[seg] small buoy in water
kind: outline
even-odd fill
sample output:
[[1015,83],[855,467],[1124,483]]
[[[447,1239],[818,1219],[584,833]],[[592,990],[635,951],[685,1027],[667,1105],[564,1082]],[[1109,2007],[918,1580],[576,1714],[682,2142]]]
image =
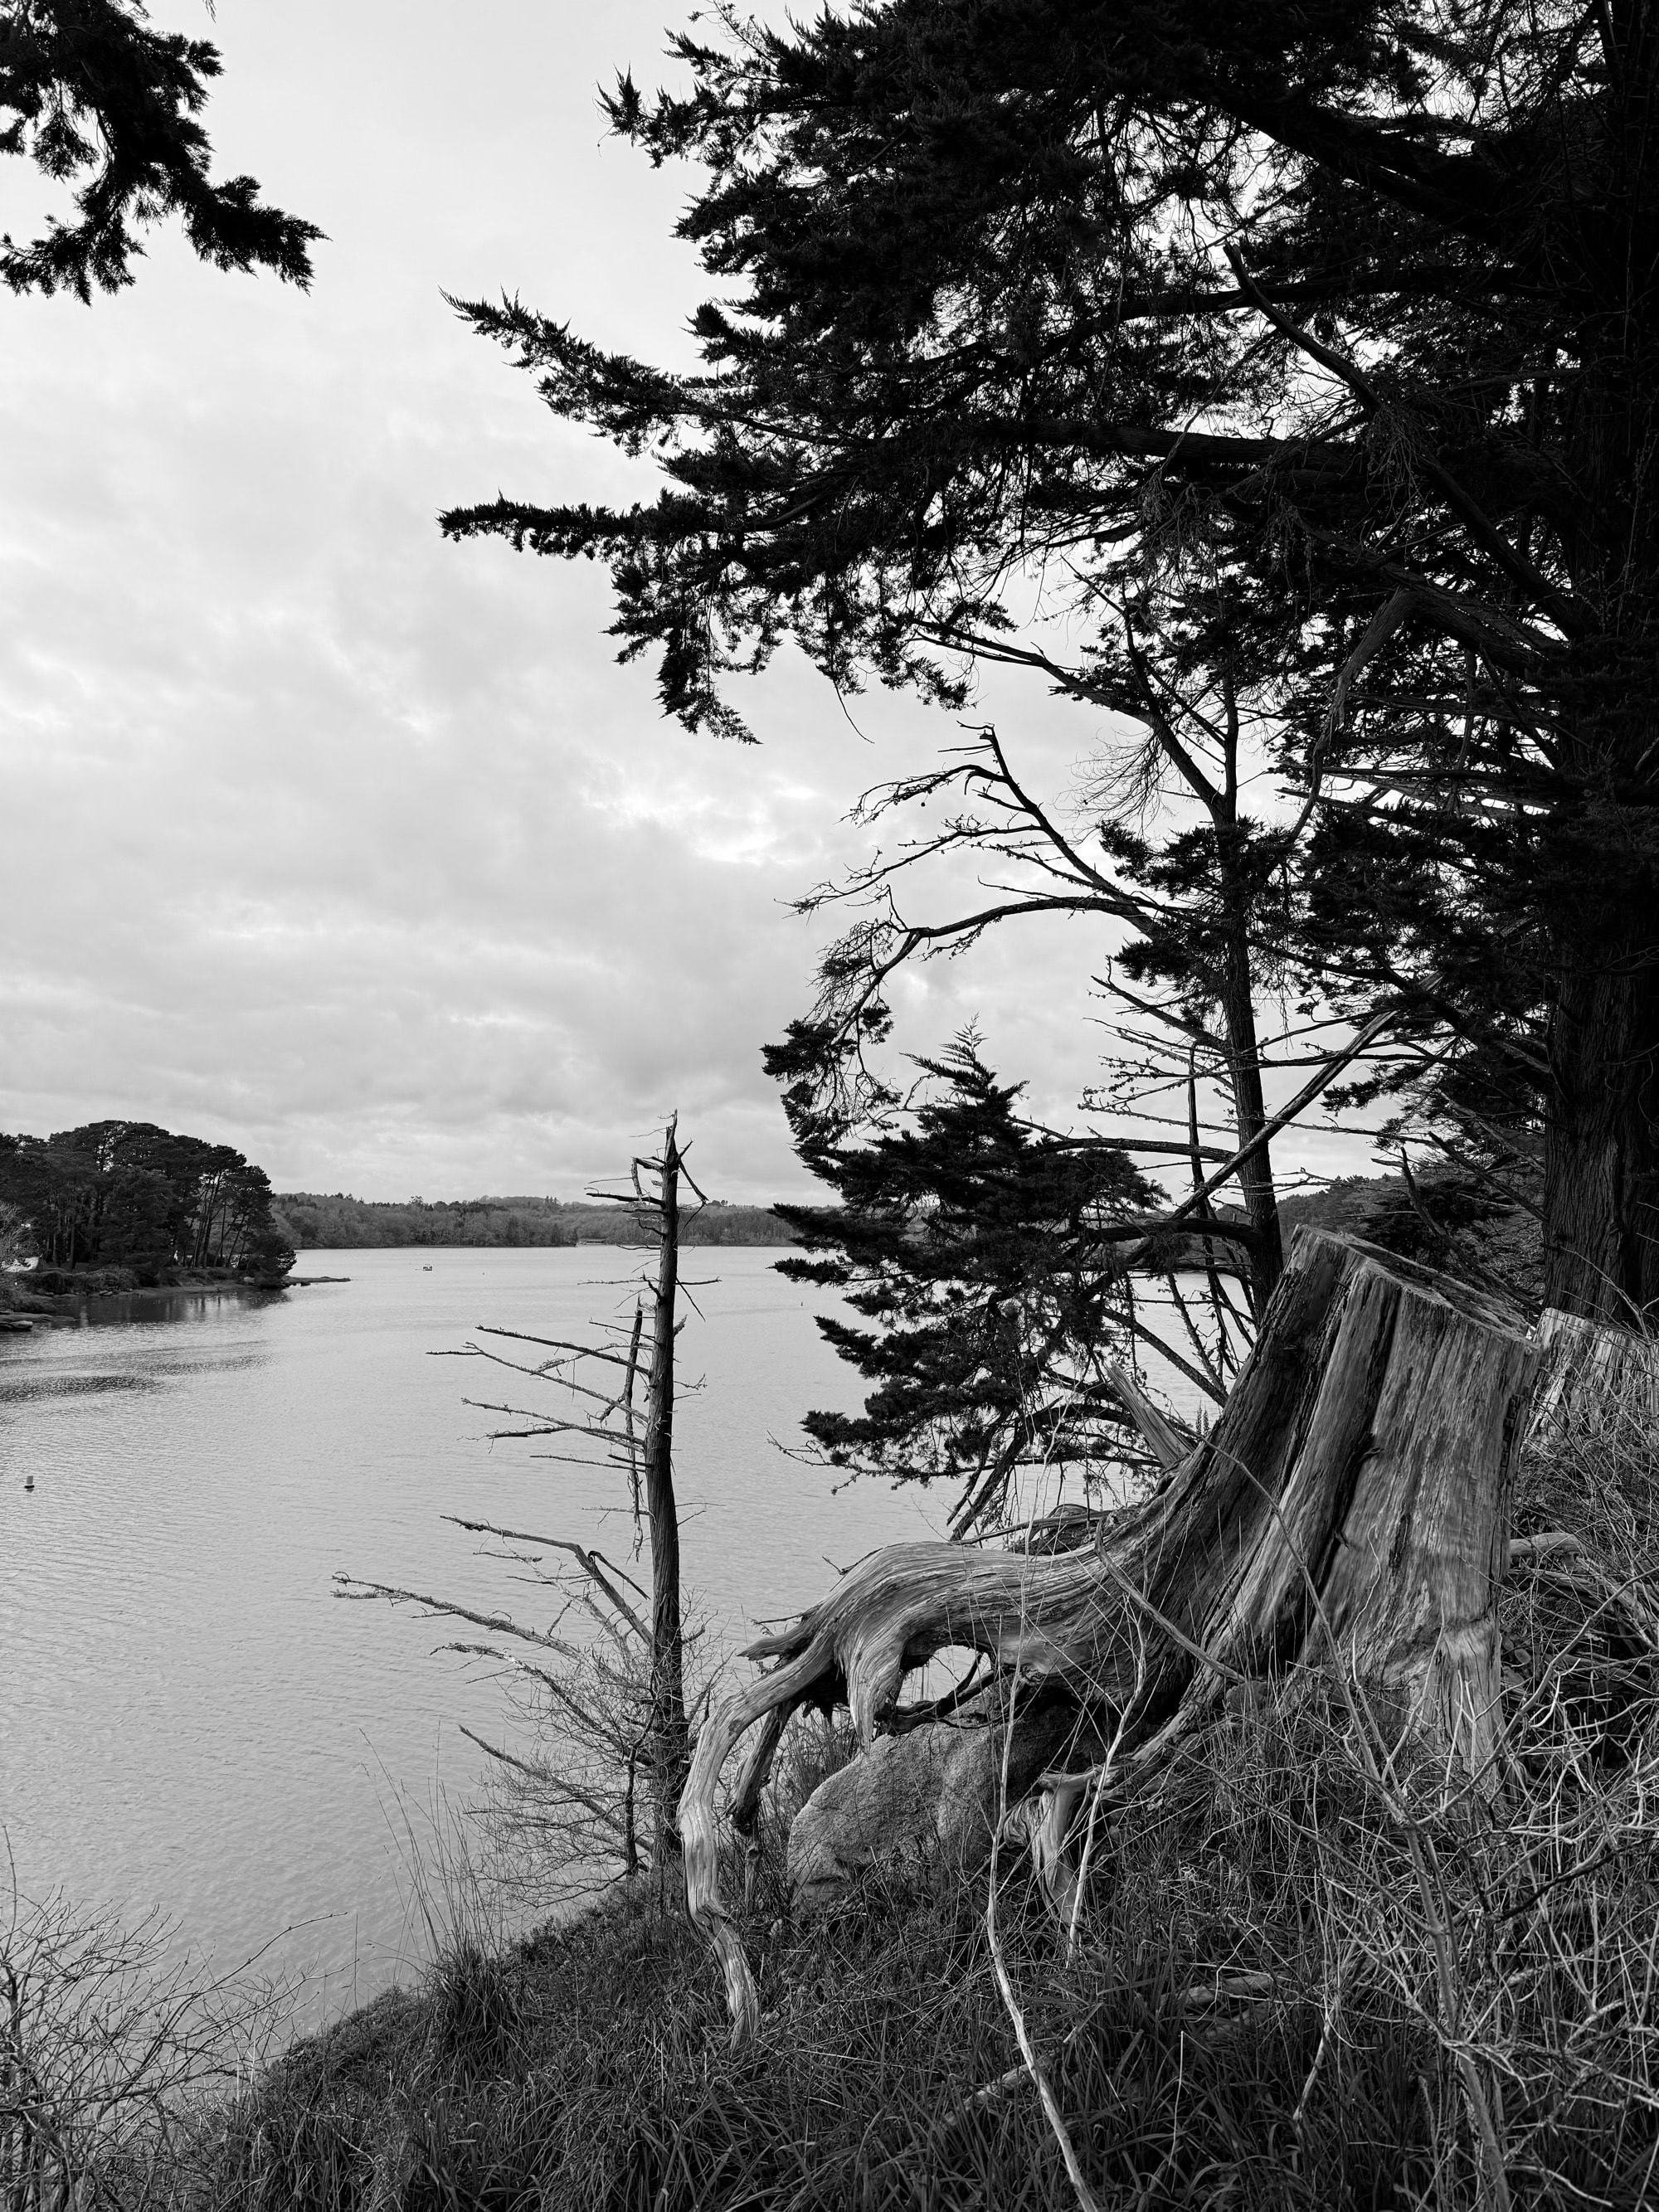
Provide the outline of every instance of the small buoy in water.
[[33,1476],[31,1473],[27,1477],[23,1486],[26,1492],[33,1492],[36,1486]]

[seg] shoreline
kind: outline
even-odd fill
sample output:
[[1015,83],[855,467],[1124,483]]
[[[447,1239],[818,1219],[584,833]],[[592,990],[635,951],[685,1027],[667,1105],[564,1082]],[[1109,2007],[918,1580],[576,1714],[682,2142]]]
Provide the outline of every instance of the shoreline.
[[12,1303],[0,1305],[0,1334],[26,1334],[34,1327],[73,1324],[85,1317],[88,1307],[100,1301],[131,1301],[158,1302],[185,1296],[271,1293],[324,1284],[348,1284],[352,1279],[347,1275],[310,1274],[262,1279],[227,1271],[191,1271],[180,1279],[162,1283],[113,1282],[107,1279],[117,1270],[98,1270],[97,1277],[81,1287],[48,1291],[27,1288],[28,1277],[13,1279]]

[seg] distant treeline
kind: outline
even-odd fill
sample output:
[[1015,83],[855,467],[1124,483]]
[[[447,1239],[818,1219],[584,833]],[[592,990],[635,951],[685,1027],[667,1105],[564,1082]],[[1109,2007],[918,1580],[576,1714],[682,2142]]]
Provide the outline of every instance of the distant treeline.
[[[279,1217],[297,1248],[311,1250],[416,1247],[559,1247],[582,1243],[624,1244],[641,1242],[641,1231],[625,1206],[592,1202],[566,1202],[544,1196],[494,1196],[457,1201],[366,1201],[348,1194],[281,1194],[274,1200]],[[687,1244],[772,1246],[791,1243],[794,1237],[769,1208],[715,1203],[682,1214],[682,1237]]]
[[[536,1195],[491,1196],[459,1201],[368,1201],[343,1194],[278,1194],[272,1202],[276,1225],[295,1248],[310,1250],[413,1247],[556,1247],[581,1243],[623,1244],[640,1241],[640,1232],[625,1207]],[[1287,1198],[1280,1206],[1285,1242],[1299,1223],[1350,1232],[1431,1264],[1491,1273],[1522,1291],[1532,1291],[1539,1271],[1538,1225],[1526,1212],[1472,1195],[1467,1184],[1431,1176],[1417,1182],[1416,1200],[1400,1176],[1346,1177],[1319,1192]],[[682,1237],[690,1245],[783,1246],[799,1239],[770,1208],[714,1203],[682,1217]],[[1202,1240],[1173,1238],[1147,1259],[1145,1272],[1202,1266]],[[1224,1245],[1217,1256],[1231,1265]]]
[[1407,1181],[1401,1175],[1341,1177],[1320,1192],[1288,1197],[1280,1202],[1281,1227],[1286,1246],[1296,1226],[1304,1224],[1350,1234],[1444,1271],[1504,1289],[1524,1301],[1536,1300],[1543,1291],[1541,1231],[1537,1215],[1459,1172],[1431,1170]]
[[49,1288],[49,1277],[99,1269],[127,1269],[140,1282],[159,1282],[177,1273],[224,1268],[273,1275],[291,1267],[295,1249],[273,1216],[268,1177],[235,1149],[143,1123],[107,1120],[45,1137],[0,1134],[0,1230],[20,1257],[37,1257],[36,1284]]

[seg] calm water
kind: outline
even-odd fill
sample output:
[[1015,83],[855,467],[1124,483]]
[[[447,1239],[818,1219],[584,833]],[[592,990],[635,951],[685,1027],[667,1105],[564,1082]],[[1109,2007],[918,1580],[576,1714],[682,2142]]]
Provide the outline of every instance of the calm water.
[[[501,1696],[485,1673],[432,1650],[448,1631],[409,1609],[337,1601],[330,1586],[336,1569],[534,1617],[529,1594],[439,1516],[448,1511],[627,1550],[617,1477],[532,1458],[538,1446],[483,1442],[491,1420],[460,1401],[509,1396],[483,1365],[427,1358],[485,1322],[562,1336],[622,1310],[630,1255],[588,1247],[572,1251],[435,1251],[312,1254],[300,1267],[353,1279],[265,1298],[209,1296],[108,1303],[95,1325],[0,1339],[0,1815],[26,1893],[52,1887],[137,1915],[159,1903],[197,1954],[227,1969],[267,1944],[264,1966],[309,1976],[303,2018],[371,1996],[422,1948],[417,1917],[407,1911],[399,1792],[418,1809],[441,1788],[465,1801],[482,1759],[456,1723],[501,1735]],[[920,1503],[863,1485],[835,1498],[826,1477],[783,1455],[805,1407],[855,1404],[856,1383],[820,1343],[803,1292],[771,1273],[765,1252],[727,1249],[687,1255],[699,1306],[681,1338],[681,1377],[707,1381],[676,1416],[685,1583],[736,1644],[750,1620],[811,1603],[850,1560],[878,1542],[931,1532]]]

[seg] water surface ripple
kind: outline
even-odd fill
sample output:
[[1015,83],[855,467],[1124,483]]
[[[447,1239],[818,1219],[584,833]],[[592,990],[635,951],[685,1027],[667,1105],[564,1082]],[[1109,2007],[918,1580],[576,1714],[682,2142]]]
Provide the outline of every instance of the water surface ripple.
[[[337,1568],[500,1609],[531,1597],[439,1516],[456,1513],[627,1550],[617,1480],[482,1440],[491,1419],[460,1402],[532,1390],[521,1378],[426,1354],[458,1346],[482,1322],[562,1337],[630,1310],[629,1255],[584,1247],[565,1251],[393,1251],[307,1255],[301,1268],[353,1279],[281,1294],[103,1302],[94,1325],[0,1338],[0,1813],[26,1893],[52,1888],[137,1916],[159,1903],[197,1954],[226,1969],[276,1938],[266,1963],[310,1975],[307,2018],[372,1996],[422,1944],[404,1908],[394,1796],[467,1796],[480,1757],[454,1724],[501,1735],[499,1692],[485,1674],[432,1653],[447,1632],[410,1609],[337,1602],[330,1582]],[[676,1444],[686,1578],[735,1645],[751,1620],[811,1602],[842,1566],[878,1542],[928,1532],[918,1503],[861,1485],[844,1494],[778,1450],[806,1406],[855,1403],[855,1383],[817,1339],[805,1293],[771,1273],[767,1253],[723,1249],[688,1255],[700,1308],[682,1336],[682,1374],[707,1382],[678,1411]]]

